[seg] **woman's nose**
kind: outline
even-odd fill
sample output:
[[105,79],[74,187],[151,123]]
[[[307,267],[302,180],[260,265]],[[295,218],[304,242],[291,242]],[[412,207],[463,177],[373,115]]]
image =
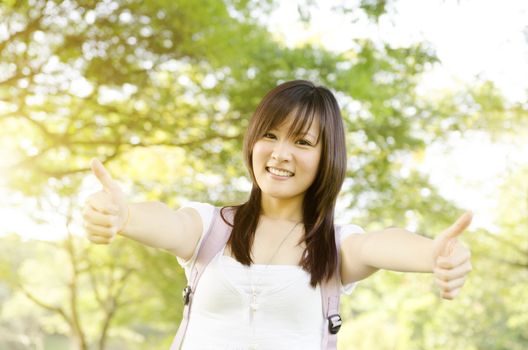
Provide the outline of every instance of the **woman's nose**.
[[279,161],[287,161],[291,160],[292,154],[289,146],[287,142],[277,142],[274,147],[272,153],[271,157],[276,160]]

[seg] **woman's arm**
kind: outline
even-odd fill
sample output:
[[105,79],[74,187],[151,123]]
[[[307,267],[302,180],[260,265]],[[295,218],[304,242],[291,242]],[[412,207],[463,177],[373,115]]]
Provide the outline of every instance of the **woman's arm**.
[[117,183],[98,160],[92,160],[92,170],[104,189],[94,193],[87,198],[83,211],[83,216],[85,228],[88,238],[93,242],[99,244],[107,244],[111,242],[117,233],[152,247],[165,249],[186,260],[191,257],[202,233],[202,221],[198,212],[192,208],[184,208],[174,211],[164,204],[160,202],[128,203],[126,196]]
[[142,203],[132,203],[128,204],[130,212],[130,218],[127,224],[119,234],[123,236],[134,240],[146,245],[167,250],[177,256],[187,260],[191,257],[201,236],[202,228],[202,220],[198,212],[192,208],[181,208],[177,210],[172,209],[162,202],[144,202]]
[[444,231],[434,239],[430,239],[403,229],[391,228],[360,235],[352,235],[343,242],[341,252],[342,263],[341,268],[341,276],[344,284],[363,279],[380,269],[404,272],[431,272],[435,274],[435,281],[443,291],[443,296],[449,299],[455,296],[465,281],[467,274],[471,271],[470,254],[469,249],[458,241],[458,237],[469,225],[473,215],[469,212],[461,216],[456,223]]
[[361,263],[379,269],[403,272],[432,272],[433,268],[433,240],[400,228],[389,228],[384,230],[371,232],[365,235],[359,251]]

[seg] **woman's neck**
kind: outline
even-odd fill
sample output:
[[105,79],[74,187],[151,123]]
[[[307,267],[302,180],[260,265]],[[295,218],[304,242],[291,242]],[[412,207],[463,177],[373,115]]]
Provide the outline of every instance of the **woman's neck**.
[[303,218],[302,205],[302,198],[297,197],[290,199],[280,199],[263,196],[261,202],[261,215],[274,220],[280,220],[296,222],[301,222]]

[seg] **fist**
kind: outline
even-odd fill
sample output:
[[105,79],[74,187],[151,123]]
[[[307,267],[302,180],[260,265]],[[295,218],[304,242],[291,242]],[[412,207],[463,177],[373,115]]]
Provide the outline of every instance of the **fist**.
[[448,299],[452,299],[458,295],[468,276],[472,268],[470,259],[471,255],[469,248],[460,242],[458,238],[464,230],[468,227],[472,220],[472,212],[466,212],[450,227],[441,233],[433,242],[433,272],[435,285],[440,288],[442,298]]
[[98,159],[92,159],[91,166],[92,171],[102,186],[102,190],[92,194],[87,198],[82,212],[83,222],[87,237],[92,242],[98,244],[108,244],[114,239],[115,235],[123,229],[128,219],[129,214],[127,201],[124,193]]

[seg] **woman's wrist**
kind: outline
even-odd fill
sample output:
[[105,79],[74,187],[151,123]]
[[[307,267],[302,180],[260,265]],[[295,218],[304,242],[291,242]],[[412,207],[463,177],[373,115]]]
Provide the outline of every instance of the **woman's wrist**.
[[117,234],[123,234],[129,222],[130,218],[130,205],[127,204],[126,207],[127,207],[126,214],[126,218],[122,226],[117,232]]

